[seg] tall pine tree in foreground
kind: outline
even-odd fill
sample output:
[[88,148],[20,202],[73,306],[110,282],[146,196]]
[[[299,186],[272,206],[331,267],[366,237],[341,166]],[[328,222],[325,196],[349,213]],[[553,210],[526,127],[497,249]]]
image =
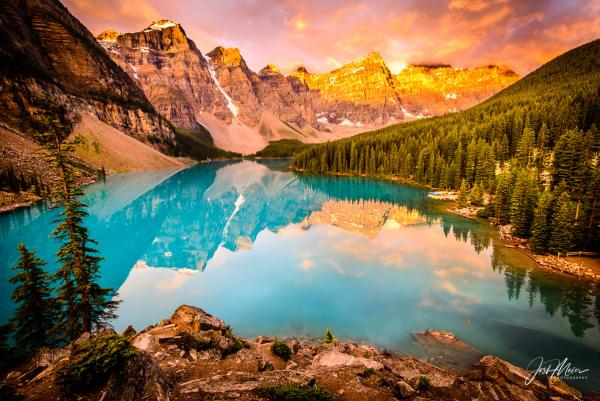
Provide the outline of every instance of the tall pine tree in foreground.
[[99,263],[101,259],[93,247],[98,243],[89,237],[89,231],[82,222],[87,215],[86,206],[80,199],[83,194],[76,182],[73,168],[68,154],[73,150],[70,145],[62,143],[59,133],[59,126],[50,124],[50,130],[43,136],[44,143],[48,151],[48,159],[55,165],[60,177],[60,184],[54,192],[54,200],[63,207],[53,235],[61,244],[57,256],[60,267],[54,276],[61,284],[58,290],[58,300],[62,307],[56,329],[66,340],[73,340],[83,333],[106,326],[109,320],[115,318],[114,311],[118,303],[113,299],[116,294],[114,290],[100,287],[97,282],[99,277]]
[[9,280],[15,287],[12,298],[18,305],[15,315],[11,321],[16,345],[23,351],[30,351],[45,346],[53,345],[52,337],[49,333],[56,323],[57,310],[55,301],[51,298],[50,277],[43,269],[45,262],[38,258],[34,252],[28,250],[23,243],[19,247],[20,258],[14,268],[18,273]]

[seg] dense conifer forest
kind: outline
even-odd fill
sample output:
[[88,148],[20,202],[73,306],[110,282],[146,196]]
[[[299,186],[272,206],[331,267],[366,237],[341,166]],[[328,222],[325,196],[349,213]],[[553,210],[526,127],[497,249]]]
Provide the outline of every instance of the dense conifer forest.
[[533,250],[540,253],[599,248],[600,176],[599,160],[600,140],[600,40],[595,40],[559,56],[483,103],[468,110],[434,118],[396,125],[342,140],[305,148],[295,155],[291,165],[300,172],[400,178],[442,189],[459,189],[459,199],[462,203],[487,204],[482,214],[500,224],[512,224],[514,235],[531,238]]

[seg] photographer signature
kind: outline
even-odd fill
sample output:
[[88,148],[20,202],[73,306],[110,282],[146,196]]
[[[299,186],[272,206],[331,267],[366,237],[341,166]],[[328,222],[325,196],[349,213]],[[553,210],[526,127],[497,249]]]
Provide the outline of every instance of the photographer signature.
[[587,378],[583,374],[589,371],[589,369],[580,369],[572,365],[571,364],[566,357],[562,360],[558,359],[552,359],[544,362],[544,357],[540,356],[533,359],[527,366],[527,371],[530,373],[526,379],[524,384],[528,385],[535,379],[538,374],[542,374],[551,377],[555,376],[561,378],[568,378],[572,379],[583,378]]

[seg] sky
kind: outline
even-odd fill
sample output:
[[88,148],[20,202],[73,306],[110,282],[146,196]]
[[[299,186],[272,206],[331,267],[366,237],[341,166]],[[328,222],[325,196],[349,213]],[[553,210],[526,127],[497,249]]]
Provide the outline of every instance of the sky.
[[447,63],[459,68],[490,64],[504,64],[523,76],[566,50],[600,37],[600,0],[317,0],[62,0],[71,12],[96,35],[109,27],[125,33],[145,29],[153,20],[168,18],[180,24],[202,52],[206,53],[219,45],[238,48],[251,69],[257,70],[272,62],[286,74],[302,64],[311,72],[325,72],[375,51],[380,53],[391,70],[397,72],[410,63]]

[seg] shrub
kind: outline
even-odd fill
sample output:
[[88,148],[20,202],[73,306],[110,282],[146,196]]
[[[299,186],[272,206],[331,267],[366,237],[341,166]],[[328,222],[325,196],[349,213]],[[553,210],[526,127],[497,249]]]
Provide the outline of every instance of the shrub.
[[419,378],[417,386],[417,389],[422,390],[426,390],[430,388],[431,386],[430,380],[425,376],[421,375]]
[[326,343],[332,343],[335,339],[335,337],[329,327],[324,334],[323,342]]
[[122,367],[128,363],[138,352],[131,344],[127,338],[114,334],[108,335],[99,335],[74,350],[71,362],[62,368],[57,373],[57,378],[58,382],[68,393],[76,393],[104,383],[108,378],[111,372]]
[[227,329],[225,333],[224,334],[225,337],[229,339],[233,342],[233,346],[229,348],[223,356],[233,354],[244,348],[248,348],[248,344],[243,340],[239,337],[233,334],[231,327],[227,327]]
[[192,349],[199,351],[203,351],[212,348],[219,348],[223,357],[235,353],[244,348],[248,347],[247,343],[239,337],[235,336],[229,326],[222,336],[232,341],[231,346],[225,349],[219,347],[219,342],[221,338],[219,332],[211,332],[211,331],[199,333],[192,333],[182,332],[178,334],[181,336],[181,343],[185,351],[188,352]]
[[291,358],[292,352],[289,346],[285,342],[275,338],[271,344],[270,349],[270,350],[273,354],[278,356],[287,361]]
[[334,401],[338,399],[332,392],[316,385],[303,387],[287,383],[283,383],[258,389],[257,391],[259,395],[271,401]]

